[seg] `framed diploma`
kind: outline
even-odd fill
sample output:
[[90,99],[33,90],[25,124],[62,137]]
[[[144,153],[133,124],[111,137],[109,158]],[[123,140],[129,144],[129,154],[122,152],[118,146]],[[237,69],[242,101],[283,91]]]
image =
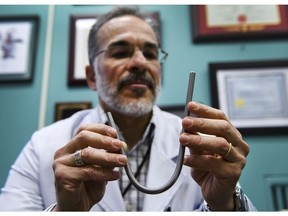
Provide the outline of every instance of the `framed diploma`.
[[263,39],[288,38],[288,6],[284,5],[195,5],[190,7],[193,40],[195,43],[200,42],[210,42],[223,41],[227,42],[232,41],[255,40]]
[[221,109],[227,116],[239,131],[244,135],[284,134],[288,134],[288,59],[286,60],[249,62],[226,62],[210,63],[209,67],[211,90],[212,106]]

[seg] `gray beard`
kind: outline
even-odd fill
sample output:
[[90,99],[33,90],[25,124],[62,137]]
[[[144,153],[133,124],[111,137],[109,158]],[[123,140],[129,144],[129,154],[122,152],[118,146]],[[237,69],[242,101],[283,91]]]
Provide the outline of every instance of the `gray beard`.
[[96,82],[98,94],[98,95],[102,101],[103,100],[106,105],[107,106],[112,110],[116,111],[128,116],[135,117],[139,117],[144,115],[148,113],[152,110],[160,91],[160,86],[157,86],[155,90],[155,94],[153,100],[151,101],[147,101],[147,100],[143,98],[131,100],[130,102],[126,102],[118,95],[117,94],[117,88],[114,86],[112,86],[105,82],[99,74],[97,76]]

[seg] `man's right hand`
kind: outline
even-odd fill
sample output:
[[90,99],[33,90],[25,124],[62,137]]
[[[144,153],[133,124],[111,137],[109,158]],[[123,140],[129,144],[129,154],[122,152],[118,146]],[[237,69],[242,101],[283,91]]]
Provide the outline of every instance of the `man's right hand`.
[[[127,157],[119,153],[122,146],[126,149],[126,144],[116,138],[116,130],[109,126],[102,124],[88,124],[80,127],[75,135],[68,144],[57,150],[54,156],[54,161],[53,165],[55,180],[55,184],[57,200],[57,204],[53,211],[88,211],[103,198],[107,182],[117,180],[120,176],[119,172],[113,169],[117,167],[124,167],[127,163]],[[84,166],[77,166],[75,160],[75,152],[81,149],[81,158],[84,163]]]

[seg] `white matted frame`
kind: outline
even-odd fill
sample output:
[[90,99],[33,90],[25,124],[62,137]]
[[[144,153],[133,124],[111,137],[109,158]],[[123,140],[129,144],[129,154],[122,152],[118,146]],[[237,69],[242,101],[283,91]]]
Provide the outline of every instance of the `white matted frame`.
[[89,64],[88,51],[88,38],[90,29],[97,20],[97,15],[72,15],[70,18],[70,43],[68,75],[68,86],[86,86],[85,71],[85,66]]
[[223,62],[209,64],[212,102],[212,106],[220,109],[228,116],[231,121],[243,134],[253,135],[262,134],[287,134],[288,124],[288,60],[278,60],[276,61],[238,62],[231,62],[227,63]]
[[35,62],[35,55],[37,44],[37,38],[38,24],[39,20],[38,16],[0,16],[0,82],[23,82],[32,81]]

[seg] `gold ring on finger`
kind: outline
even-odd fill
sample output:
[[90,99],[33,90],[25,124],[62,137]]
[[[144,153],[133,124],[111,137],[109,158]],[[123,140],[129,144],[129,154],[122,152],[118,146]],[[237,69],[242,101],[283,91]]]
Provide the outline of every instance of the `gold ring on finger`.
[[230,142],[229,145],[227,152],[224,156],[225,157],[227,157],[229,154],[232,148],[232,144]]

